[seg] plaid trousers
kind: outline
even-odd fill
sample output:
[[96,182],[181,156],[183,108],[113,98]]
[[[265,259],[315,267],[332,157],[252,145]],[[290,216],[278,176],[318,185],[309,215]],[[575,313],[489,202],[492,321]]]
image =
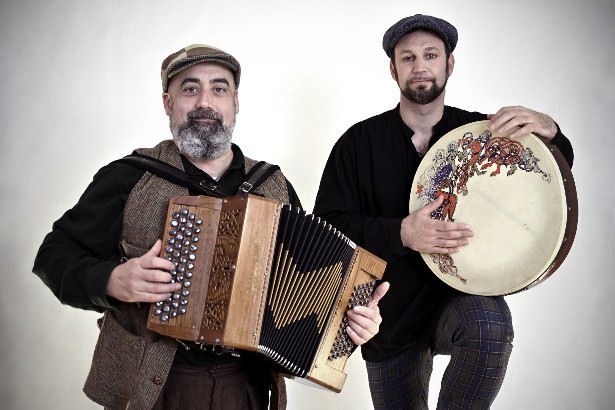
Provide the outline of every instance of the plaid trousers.
[[451,355],[451,359],[444,373],[438,403],[438,409],[488,409],[498,393],[504,378],[509,357],[512,351],[512,341],[514,336],[510,311],[503,297],[488,297],[463,294],[451,298],[434,317],[431,326],[408,348],[396,356],[381,362],[366,362],[369,384],[375,410],[427,409],[429,382],[433,366],[433,356],[439,354]]

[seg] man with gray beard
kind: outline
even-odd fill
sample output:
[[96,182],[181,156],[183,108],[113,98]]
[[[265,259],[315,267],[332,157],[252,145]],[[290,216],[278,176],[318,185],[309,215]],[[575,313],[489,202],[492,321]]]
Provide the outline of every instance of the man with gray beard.
[[[173,262],[160,257],[161,240],[168,202],[171,197],[203,194],[202,192],[181,186],[129,163],[113,162],[100,170],[74,207],[56,221],[40,247],[33,269],[61,302],[78,308],[105,312],[100,322],[101,331],[84,391],[88,397],[106,408],[157,409],[265,409],[271,404],[271,408],[285,408],[284,380],[255,355],[244,353],[239,357],[233,352],[161,336],[146,328],[148,304],[168,299],[183,286],[172,279]],[[134,154],[154,158],[185,172],[191,178],[197,180],[228,196],[236,194],[257,161],[244,156],[240,148],[231,141],[239,106],[237,89],[239,85],[241,69],[239,63],[232,55],[213,47],[198,44],[186,47],[170,55],[163,61],[161,69],[163,107],[169,118],[173,139],[162,141],[153,148],[137,149]],[[358,307],[348,312],[350,338],[359,346],[377,333],[381,318],[376,304],[387,288],[381,286],[375,293],[371,307]],[[278,169],[251,192],[297,207],[301,205],[295,190]]]

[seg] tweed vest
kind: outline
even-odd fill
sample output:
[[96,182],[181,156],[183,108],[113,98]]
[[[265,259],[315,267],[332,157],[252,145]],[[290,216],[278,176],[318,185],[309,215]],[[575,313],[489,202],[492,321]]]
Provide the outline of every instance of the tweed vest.
[[[84,389],[85,394],[95,402],[112,409],[151,409],[162,391],[176,352],[177,342],[173,339],[159,335],[146,328],[149,304],[124,303],[116,310],[107,310],[100,323],[101,330],[95,349],[91,367]],[[157,239],[161,238],[169,199],[174,196],[189,196],[188,189],[146,172],[129,194],[123,213],[123,221],[120,244],[128,258],[141,256],[151,248]],[[150,149],[137,149],[138,153],[158,159],[183,170],[182,160],[175,144],[169,139]],[[279,169],[253,192],[288,203],[289,197],[286,180]],[[276,375],[277,390],[271,394],[278,403],[272,403],[272,407],[286,408],[286,393],[281,375]],[[245,157],[245,167],[247,172],[258,162]]]

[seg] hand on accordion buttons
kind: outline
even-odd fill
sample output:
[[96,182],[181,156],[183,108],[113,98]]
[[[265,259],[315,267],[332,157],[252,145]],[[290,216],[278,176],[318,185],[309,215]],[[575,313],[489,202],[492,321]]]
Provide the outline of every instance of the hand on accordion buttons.
[[400,233],[402,242],[404,246],[423,253],[438,253],[449,254],[458,252],[461,247],[469,244],[469,238],[473,236],[473,232],[467,224],[445,220],[432,219],[431,214],[439,208],[444,203],[444,196],[440,195],[430,203],[423,207],[418,209],[403,219]]
[[367,306],[356,306],[347,312],[349,323],[349,327],[347,327],[347,332],[352,341],[359,346],[365,343],[377,334],[379,330],[379,326],[382,321],[378,304],[380,300],[387,292],[390,286],[388,282],[383,282],[375,289],[371,299]]
[[180,289],[181,284],[177,283],[171,283],[172,277],[169,271],[175,268],[172,262],[158,256],[161,249],[161,242],[159,239],[148,252],[140,257],[130,259],[126,262],[117,266],[111,273],[107,285],[107,294],[121,301],[128,302],[146,302],[151,303],[164,300],[172,295],[172,293]]

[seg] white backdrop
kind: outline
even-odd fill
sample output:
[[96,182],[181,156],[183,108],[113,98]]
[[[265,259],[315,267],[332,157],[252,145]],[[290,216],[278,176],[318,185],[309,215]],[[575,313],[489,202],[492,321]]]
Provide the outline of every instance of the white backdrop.
[[[252,157],[279,164],[296,187],[305,207],[311,211],[323,165],[335,140],[353,123],[394,107],[399,93],[389,75],[387,58],[381,48],[382,34],[396,20],[417,12],[437,15],[453,22],[460,32],[454,73],[449,82],[447,104],[490,113],[504,105],[521,104],[553,115],[572,142],[576,156],[574,169],[580,204],[578,233],[570,255],[558,272],[543,285],[507,299],[512,309],[516,336],[507,377],[494,409],[606,409],[615,407],[615,363],[612,345],[614,270],[609,258],[615,254],[615,213],[611,163],[614,152],[612,125],[615,102],[615,3],[611,0],[518,0],[511,2],[439,0],[431,1],[357,0],[294,2],[279,0],[226,1],[92,0],[13,0],[0,4],[0,83],[3,96],[0,114],[0,161],[2,284],[0,291],[0,407],[8,409],[97,409],[81,392],[97,335],[96,314],[62,306],[31,270],[34,254],[54,220],[74,204],[98,168],[138,147],[148,147],[169,136],[161,99],[159,68],[163,57],[187,44],[198,42],[215,45],[235,54],[243,67],[235,141]],[[365,371],[359,354],[353,355],[347,368],[349,377],[341,395],[314,389],[289,382],[289,408],[294,409],[371,409]],[[431,386],[433,406],[445,360],[438,358]]]

